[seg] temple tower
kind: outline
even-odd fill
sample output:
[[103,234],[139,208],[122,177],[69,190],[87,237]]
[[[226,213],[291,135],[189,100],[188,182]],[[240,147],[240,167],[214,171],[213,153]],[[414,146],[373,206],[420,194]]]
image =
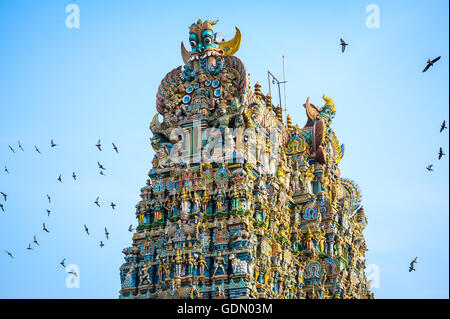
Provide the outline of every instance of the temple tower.
[[332,123],[336,110],[332,99],[323,95],[324,106],[316,107],[307,100],[303,106],[308,117],[305,126],[293,125],[289,115],[283,124],[281,107],[273,105],[270,95],[264,95],[258,82],[251,90],[244,64],[234,54],[241,44],[241,32],[236,28],[236,37],[226,42],[212,30],[217,21],[198,21],[191,25],[189,34],[190,52],[182,44],[181,53],[184,64],[169,72],[162,81],[157,92],[156,105],[157,112],[150,125],[152,146],[155,154],[147,183],[141,190],[141,200],[136,207],[136,216],[139,224],[132,238],[132,245],[124,250],[125,262],[120,268],[120,298],[373,298],[366,275],[364,254],[367,249],[363,235],[367,223],[358,186],[354,181],[342,177],[338,165],[344,154],[344,145],[340,144],[332,128]]

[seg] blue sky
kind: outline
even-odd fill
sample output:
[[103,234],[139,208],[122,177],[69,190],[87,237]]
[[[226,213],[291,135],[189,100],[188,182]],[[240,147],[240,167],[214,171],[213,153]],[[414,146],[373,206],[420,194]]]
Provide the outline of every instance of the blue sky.
[[[294,123],[305,124],[306,116],[302,105],[309,95],[313,104],[322,105],[322,92],[335,99],[337,112],[333,125],[339,140],[346,145],[346,153],[340,165],[342,175],[356,181],[362,189],[364,206],[369,223],[365,233],[368,246],[367,264],[377,265],[380,271],[379,287],[373,290],[377,298],[449,298],[449,186],[448,155],[437,161],[439,146],[448,154],[448,130],[440,135],[439,126],[444,119],[448,122],[449,90],[448,1],[323,1],[319,2],[275,1],[231,1],[210,6],[203,2],[96,0],[0,1],[0,168],[7,166],[11,174],[0,173],[0,190],[8,194],[5,213],[0,212],[0,298],[117,298],[120,287],[119,268],[123,261],[121,250],[131,244],[130,224],[136,224],[134,214],[140,189],[145,183],[153,155],[150,143],[149,123],[155,112],[155,92],[165,74],[181,64],[180,41],[188,42],[188,26],[198,19],[220,19],[214,30],[229,39],[234,35],[234,25],[242,31],[242,45],[236,55],[245,62],[253,85],[258,80],[267,93],[267,69],[282,78],[282,54],[286,57],[288,108]],[[66,273],[58,263],[63,259],[80,267],[80,288],[65,288]],[[65,27],[66,5],[77,3],[80,9],[80,29],[69,29]],[[366,5],[377,4],[380,10],[380,28],[366,28]],[[426,73],[422,73],[426,60],[442,55],[441,60]],[[409,261],[418,257],[417,272],[408,273]],[[36,236],[41,245],[33,251],[25,250]],[[350,43],[345,53],[340,52],[339,37]],[[99,175],[97,160],[104,164],[106,176]],[[104,146],[103,152],[96,151],[95,144],[100,137]],[[10,250],[15,256],[14,261],[2,252]],[[102,206],[98,209],[93,202],[98,195]],[[17,140],[21,140],[25,153],[17,149]],[[84,234],[83,223],[89,227],[91,236]],[[112,141],[119,147],[119,155],[112,150]],[[79,177],[76,183],[70,177],[74,170]],[[434,172],[425,171],[428,164],[434,164]],[[48,227],[50,234],[42,232],[43,221]],[[110,239],[105,241],[104,226],[110,233]],[[117,204],[115,212],[108,205],[112,200]],[[59,146],[50,150],[52,137]],[[53,201],[48,204],[45,194],[51,194]],[[34,151],[34,144],[42,151],[41,156]],[[9,150],[8,144],[16,148],[16,155]],[[63,185],[56,180],[62,173]],[[45,208],[53,210],[49,218]],[[98,247],[101,239],[106,247]]]

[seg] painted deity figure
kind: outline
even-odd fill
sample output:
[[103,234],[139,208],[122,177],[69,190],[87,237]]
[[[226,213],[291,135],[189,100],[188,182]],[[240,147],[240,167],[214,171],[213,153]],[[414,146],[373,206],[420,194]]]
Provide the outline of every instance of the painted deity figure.
[[313,251],[314,249],[313,236],[310,229],[308,229],[308,231],[306,235],[306,246],[308,251]]
[[226,208],[224,204],[225,198],[224,194],[223,194],[222,190],[219,190],[216,196],[214,197],[216,201],[216,204],[217,212],[223,212]]
[[186,259],[187,267],[187,274],[188,276],[192,276],[194,274],[195,266],[195,259],[192,255],[192,253],[190,250]]
[[145,266],[140,269],[140,275],[139,273],[140,279],[139,286],[140,286],[145,283],[152,284],[150,275],[149,275],[148,271],[151,266],[147,263],[146,262]]
[[161,258],[160,261],[157,272],[158,277],[159,281],[160,282],[161,282],[163,278],[164,270],[163,264]]
[[319,234],[317,240],[317,248],[318,252],[323,253],[325,252],[325,237],[321,234]]
[[170,278],[170,273],[171,269],[170,264],[167,260],[164,260],[162,265],[164,273],[166,277],[166,279]]
[[189,197],[190,197],[186,188],[183,188],[181,198],[181,220],[186,223],[188,220],[189,219],[190,205]]
[[176,252],[175,261],[175,265],[176,275],[177,277],[181,277],[182,273],[182,266],[184,262],[184,259],[181,252],[181,249],[177,249]]
[[196,215],[200,213],[201,198],[200,197],[197,192],[194,192],[193,205],[193,213]]
[[296,165],[295,163],[294,168],[292,175],[293,175],[291,181],[291,188],[294,194],[296,194],[300,192],[300,173],[298,169],[297,164]]
[[209,269],[205,259],[203,255],[203,253],[200,253],[198,260],[196,264],[198,268],[198,272],[199,276],[204,276],[205,274],[205,268],[208,269]]
[[241,208],[240,197],[239,190],[238,192],[236,184],[234,184],[232,194],[232,208],[233,210],[237,210]]
[[226,265],[224,257],[223,257],[221,252],[219,251],[217,254],[216,261],[215,259],[214,265],[215,269],[212,276],[214,277],[216,274],[218,269],[222,269],[224,275],[226,275],[225,265]]
[[207,191],[203,191],[201,202],[201,209],[202,215],[206,214],[207,212],[207,207],[210,199]]
[[156,204],[154,208],[154,212],[153,210],[154,216],[153,216],[154,218],[154,222],[158,222],[162,220],[163,217],[159,204]]

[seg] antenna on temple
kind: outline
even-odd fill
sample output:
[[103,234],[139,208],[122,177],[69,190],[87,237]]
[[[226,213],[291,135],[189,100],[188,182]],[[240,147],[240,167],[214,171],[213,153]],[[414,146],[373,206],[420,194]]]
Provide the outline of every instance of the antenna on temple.
[[283,69],[283,82],[282,82],[284,85],[284,112],[287,120],[287,101],[286,86],[287,80],[286,82],[285,65],[285,59],[284,55],[282,55]]
[[[273,85],[274,84],[277,84],[278,88],[279,102],[280,108],[280,112],[283,108],[282,107],[281,94],[281,90],[280,85],[283,84],[284,84],[284,88],[285,102],[286,105],[286,84],[284,68],[284,55],[283,57],[283,76],[284,80],[283,81],[279,81],[269,70],[268,73],[268,79],[269,93],[271,96],[271,81]],[[285,114],[287,110],[285,104]],[[281,116],[281,120],[282,122],[282,118]]]

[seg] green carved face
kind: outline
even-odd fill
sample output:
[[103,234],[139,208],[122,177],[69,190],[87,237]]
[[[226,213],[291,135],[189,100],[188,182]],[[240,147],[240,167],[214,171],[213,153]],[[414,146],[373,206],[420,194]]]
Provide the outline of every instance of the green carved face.
[[190,33],[189,38],[190,43],[192,50],[193,53],[198,53],[200,54],[207,50],[212,49],[216,49],[220,48],[214,38],[214,34],[212,30],[207,29],[203,31],[201,35],[201,39],[198,39],[198,37],[196,33]]
[[330,123],[333,119],[335,115],[335,112],[332,111],[332,106],[327,105],[323,107],[323,108],[319,113],[321,116],[327,118]]

